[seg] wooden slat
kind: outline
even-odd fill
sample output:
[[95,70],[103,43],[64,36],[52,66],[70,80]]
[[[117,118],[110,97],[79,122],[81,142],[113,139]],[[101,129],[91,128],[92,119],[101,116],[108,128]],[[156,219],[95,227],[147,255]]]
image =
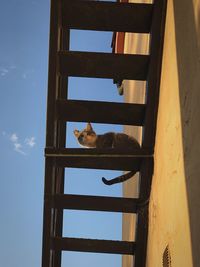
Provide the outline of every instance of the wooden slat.
[[126,125],[131,125],[142,126],[145,113],[145,105],[141,104],[115,103],[107,102],[91,101],[69,100],[61,100],[61,99],[57,101],[57,115],[58,119],[66,121],[86,122],[103,123],[117,124]]
[[139,171],[140,167],[140,164],[142,160],[143,159],[134,157],[136,158],[125,157],[121,158],[121,157],[116,158],[112,157],[101,157],[101,158],[97,156],[91,158],[90,156],[84,157],[76,156],[78,157],[71,156],[63,158],[55,157],[56,166],[59,167],[81,168],[94,169],[116,170],[125,170],[129,171],[130,170]]
[[55,237],[57,238],[52,238],[52,249],[58,250],[71,251],[90,252],[99,253],[103,253],[120,254],[133,255],[135,250],[135,243],[133,242],[121,241],[101,240],[92,239],[72,238],[59,238]]
[[145,147],[150,147],[154,148],[156,131],[157,117],[159,97],[160,83],[162,59],[164,36],[165,23],[166,11],[167,0],[154,0],[154,8],[152,24],[151,32],[150,55],[151,55],[150,59],[148,76],[147,81],[147,97],[146,95],[147,103],[146,116],[145,116],[143,141],[142,145]]
[[148,33],[150,29],[152,13],[152,9],[153,5],[151,4],[116,3],[99,1],[79,1],[75,0],[71,1],[67,0],[62,0],[62,23],[63,27],[74,29],[105,31],[133,32],[142,33]]
[[[124,149],[126,150],[104,149],[66,149],[58,150],[47,148],[46,151],[46,157],[53,157],[55,160],[56,167],[86,168],[95,169],[125,170],[130,170],[139,171],[141,163],[144,157],[152,157],[148,155],[149,150],[144,150],[138,149],[134,150],[130,150]],[[145,153],[147,154],[143,154],[142,151]]]
[[149,60],[149,55],[140,55],[118,54],[104,53],[86,52],[62,51],[58,53],[59,69],[60,75],[65,76],[83,77],[110,78],[117,80],[129,79],[132,80],[146,80],[147,76]]
[[95,157],[99,156],[100,157],[111,157],[115,158],[120,157],[128,157],[132,158],[137,157],[151,157],[153,152],[152,150],[144,148],[130,149],[128,147],[123,149],[104,149],[106,148],[101,149],[93,148],[94,149],[84,148],[59,148],[47,147],[45,150],[45,156],[52,157],[75,157],[79,156],[80,157],[89,157],[87,156]]
[[138,199],[128,198],[113,197],[95,196],[79,195],[65,194],[57,194],[51,198],[52,207],[60,209],[86,210],[101,211],[114,212],[135,213],[137,212],[137,209],[139,201]]

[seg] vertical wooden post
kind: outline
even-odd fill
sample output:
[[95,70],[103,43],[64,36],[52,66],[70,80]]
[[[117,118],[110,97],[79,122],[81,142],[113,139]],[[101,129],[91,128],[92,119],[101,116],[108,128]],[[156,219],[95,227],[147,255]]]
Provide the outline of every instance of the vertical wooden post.
[[[55,113],[56,96],[58,92],[57,81],[57,67],[55,63],[57,55],[58,47],[58,34],[59,36],[58,27],[58,14],[59,5],[57,0],[51,0],[51,13],[50,30],[49,53],[49,61],[48,84],[47,112],[46,137],[46,147],[52,147],[56,146],[56,127],[57,129]],[[48,201],[48,196],[55,193],[55,170],[53,162],[53,159],[46,159],[45,164],[45,181],[44,196],[43,235],[43,248],[42,263],[42,267],[53,267],[53,254],[50,247],[50,240],[54,232],[55,226],[53,222],[54,220],[55,213],[53,212],[49,202]]]
[[144,204],[144,206],[141,206],[139,210],[138,209],[138,214],[136,230],[136,245],[137,243],[135,254],[135,263],[134,267],[145,267],[146,263],[147,244],[148,230],[148,203],[150,196],[151,186],[153,171],[153,158],[144,158],[142,164],[141,163],[140,174],[140,189],[139,198]]
[[[64,50],[68,51],[69,49],[69,44],[70,34],[69,29],[65,29],[61,28],[61,6],[59,6],[59,11],[58,9],[59,15],[59,40],[58,49],[60,50]],[[64,148],[66,144],[66,122],[62,120],[57,120],[57,140],[56,147],[60,148]],[[66,100],[68,95],[68,77],[63,77],[59,76],[58,79],[58,93],[55,100],[59,99]],[[65,172],[65,168],[61,167],[57,167],[59,168],[56,168],[56,186],[55,190],[56,194],[64,194],[64,184]],[[55,236],[60,237],[62,237],[63,225],[63,209],[55,209],[55,219],[54,217],[55,223]],[[62,255],[62,251],[55,251],[54,254],[54,266],[61,266]]]
[[144,122],[144,132],[142,146],[145,147],[149,147],[154,148],[155,142],[156,129],[157,121],[157,116],[159,100],[160,81],[161,73],[162,60],[162,56],[164,37],[165,22],[166,12],[167,0],[154,0],[154,8],[152,20],[152,25],[150,35],[151,33],[150,50],[150,56],[149,69],[147,77],[147,86],[146,91],[147,97],[146,95],[147,103],[146,114]]

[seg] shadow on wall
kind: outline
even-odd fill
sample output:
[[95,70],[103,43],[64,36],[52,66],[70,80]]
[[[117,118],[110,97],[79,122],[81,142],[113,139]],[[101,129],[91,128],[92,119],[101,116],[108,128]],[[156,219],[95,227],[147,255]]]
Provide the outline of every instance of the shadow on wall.
[[[185,172],[189,211],[190,217],[191,239],[192,243],[193,263],[194,267],[199,266],[200,240],[199,230],[200,220],[200,161],[199,163],[200,155],[200,104],[200,51],[198,38],[200,38],[200,10],[197,10],[197,5],[198,3],[200,8],[199,0],[173,0],[174,5],[175,23],[176,44],[179,82],[179,90],[181,111],[182,129],[183,140],[184,158]],[[196,21],[195,18],[195,13],[196,15]]]

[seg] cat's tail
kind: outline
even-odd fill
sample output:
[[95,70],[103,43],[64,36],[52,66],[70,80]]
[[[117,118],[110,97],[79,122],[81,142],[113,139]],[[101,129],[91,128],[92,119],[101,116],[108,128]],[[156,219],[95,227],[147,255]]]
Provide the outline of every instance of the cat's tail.
[[137,171],[131,171],[129,172],[117,177],[110,180],[105,179],[107,178],[102,177],[102,180],[104,184],[108,185],[112,185],[114,184],[123,182],[129,179],[136,174]]

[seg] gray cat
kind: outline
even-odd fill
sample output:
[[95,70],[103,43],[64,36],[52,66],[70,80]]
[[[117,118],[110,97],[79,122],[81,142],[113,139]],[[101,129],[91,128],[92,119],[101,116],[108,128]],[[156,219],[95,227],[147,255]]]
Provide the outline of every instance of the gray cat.
[[[119,133],[109,132],[101,135],[97,135],[93,129],[90,123],[88,123],[85,129],[81,131],[75,130],[74,129],[74,134],[76,137],[79,144],[84,147],[91,148],[116,148],[121,149],[127,147],[131,149],[136,149],[140,148],[140,146],[136,139],[124,133]],[[102,180],[106,185],[110,185],[118,183],[123,182],[131,178],[138,171],[131,171],[127,173],[117,177],[110,180],[108,180],[103,177]]]

